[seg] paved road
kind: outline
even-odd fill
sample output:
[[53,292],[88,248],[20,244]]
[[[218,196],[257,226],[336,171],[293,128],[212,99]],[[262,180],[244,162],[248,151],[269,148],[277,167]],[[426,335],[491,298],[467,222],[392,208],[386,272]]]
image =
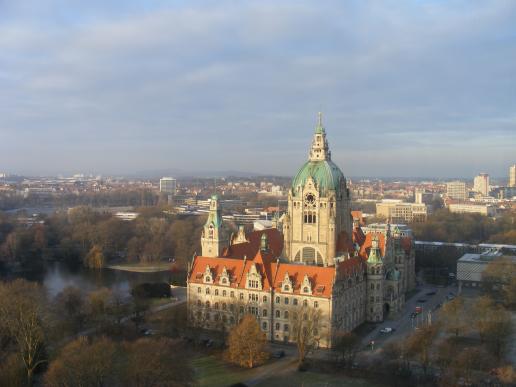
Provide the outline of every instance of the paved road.
[[[363,338],[363,343],[364,347],[368,346],[374,340],[374,346],[373,351],[392,341],[401,339],[411,333],[416,327],[421,326],[428,321],[435,319],[436,305],[445,303],[447,295],[451,292],[457,295],[457,289],[455,285],[451,285],[446,287],[437,287],[429,285],[420,286],[419,292],[406,301],[405,307],[401,313],[396,316],[389,316],[384,322],[380,324],[371,332]],[[415,310],[416,306],[421,306],[424,311],[415,318],[411,320],[410,316]],[[395,332],[388,334],[383,334],[379,331],[386,327],[394,328]],[[425,295],[432,291],[436,291],[436,294],[432,296]],[[427,300],[424,304],[416,301],[419,299],[423,299]]]

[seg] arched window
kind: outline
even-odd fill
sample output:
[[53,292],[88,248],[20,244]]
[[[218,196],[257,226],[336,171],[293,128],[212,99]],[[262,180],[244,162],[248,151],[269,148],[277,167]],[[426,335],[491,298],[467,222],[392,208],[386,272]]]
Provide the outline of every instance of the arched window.
[[278,330],[280,330],[280,324],[278,323],[275,324],[275,329]]
[[227,294],[226,290],[223,290],[222,295],[224,297],[228,296],[227,295]]
[[209,238],[212,239],[214,238],[214,232],[213,225],[210,225],[209,228]]
[[215,309],[218,310],[219,308],[219,304],[217,301],[214,305]]
[[263,322],[262,325],[262,330],[267,330],[267,322]]
[[284,313],[284,318],[287,319],[289,318],[289,313],[290,312],[286,311]]
[[206,294],[209,295],[210,293],[210,288],[206,288]]
[[290,289],[289,285],[284,285],[284,291],[289,291]]
[[285,305],[288,305],[289,303],[289,298],[287,297],[285,297],[284,301]]
[[288,324],[284,324],[284,331],[287,332],[289,331],[289,327]]
[[262,300],[263,300],[264,303],[267,302],[267,296],[263,296]]
[[201,287],[198,287],[197,292],[199,293],[203,292],[202,291]]
[[303,300],[303,306],[306,306],[304,307],[308,306],[308,301],[307,300]]
[[218,297],[219,293],[218,288],[217,290],[216,288],[214,293],[216,297],[217,295]]
[[263,317],[267,317],[267,309],[263,309],[262,314]]
[[227,304],[225,303],[222,304],[222,309],[225,311],[227,308]]
[[278,310],[276,310],[275,314],[276,318],[280,318],[280,311]]
[[309,291],[308,287],[304,287],[303,290],[304,293],[309,293]]
[[206,308],[210,308],[210,301],[206,301],[205,306],[206,304]]
[[293,305],[297,306],[298,304],[298,300],[299,299],[295,298],[293,300]]
[[280,302],[280,298],[278,295],[276,298],[276,303],[279,304]]

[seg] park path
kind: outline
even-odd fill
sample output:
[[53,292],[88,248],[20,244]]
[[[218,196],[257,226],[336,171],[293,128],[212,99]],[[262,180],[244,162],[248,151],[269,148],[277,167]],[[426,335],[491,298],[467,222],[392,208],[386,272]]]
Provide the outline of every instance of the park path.
[[264,381],[268,378],[272,376],[276,376],[290,372],[296,370],[298,364],[297,359],[290,357],[286,356],[286,357],[268,364],[266,364],[256,369],[254,375],[249,379],[243,382],[247,386],[255,386]]

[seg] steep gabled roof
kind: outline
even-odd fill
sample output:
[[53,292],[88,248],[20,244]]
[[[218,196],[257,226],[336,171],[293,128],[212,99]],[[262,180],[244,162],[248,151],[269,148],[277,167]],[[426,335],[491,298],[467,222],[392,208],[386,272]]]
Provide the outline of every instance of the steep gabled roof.
[[248,242],[240,243],[231,245],[223,249],[222,257],[241,258],[245,256],[248,258],[254,257],[260,249],[261,236],[265,234],[267,235],[270,254],[274,259],[280,256],[283,250],[283,237],[280,231],[274,228],[270,229],[260,230],[251,232],[246,235]]

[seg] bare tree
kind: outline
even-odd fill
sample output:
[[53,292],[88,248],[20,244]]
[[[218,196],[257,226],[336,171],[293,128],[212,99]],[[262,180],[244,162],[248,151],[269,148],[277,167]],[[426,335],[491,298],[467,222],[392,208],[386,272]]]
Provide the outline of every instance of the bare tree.
[[421,328],[409,337],[407,341],[407,350],[408,354],[418,361],[423,368],[424,373],[426,376],[428,367],[430,364],[432,359],[431,356],[431,352],[433,343],[438,333],[437,325],[431,325]]
[[232,329],[229,335],[228,343],[227,358],[232,362],[248,368],[252,368],[266,360],[268,354],[264,350],[266,343],[266,335],[262,332],[258,323],[253,315],[245,315],[237,326]]
[[23,280],[17,280],[10,283],[0,284],[0,325],[3,331],[15,342],[17,351],[25,367],[28,384],[31,386],[34,372],[38,366],[47,361],[44,357],[45,334],[44,323],[44,302],[43,291],[39,285]]
[[321,310],[307,306],[299,306],[295,311],[291,320],[292,324],[292,330],[294,338],[298,351],[298,363],[302,364],[306,358],[314,349],[318,348],[321,339],[320,330]]
[[445,329],[449,332],[454,333],[456,337],[463,331],[467,328],[466,321],[466,314],[465,310],[464,301],[462,297],[458,297],[453,300],[446,303],[443,307],[441,311],[441,320],[443,321]]

